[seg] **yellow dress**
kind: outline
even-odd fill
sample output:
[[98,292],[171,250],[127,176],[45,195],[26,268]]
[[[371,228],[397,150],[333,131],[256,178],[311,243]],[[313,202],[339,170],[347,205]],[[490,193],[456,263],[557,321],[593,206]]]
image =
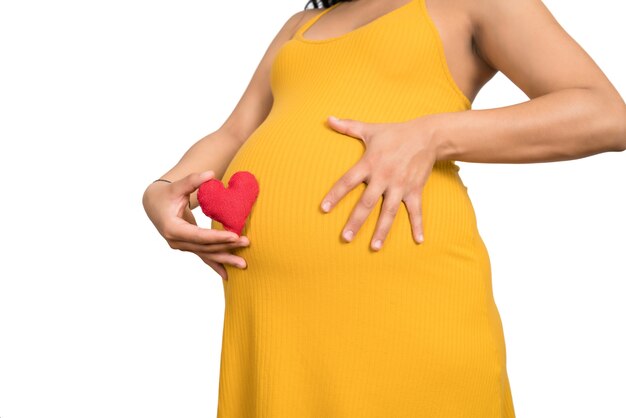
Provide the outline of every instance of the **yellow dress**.
[[[413,0],[344,35],[322,40],[305,39],[303,32],[340,2],[309,19],[279,51],[271,67],[271,86],[275,101],[265,121],[254,131],[230,163],[222,179],[225,185],[235,171],[249,170],[258,178],[260,191],[242,234],[250,238],[250,246],[232,251],[248,261],[244,270],[226,264],[229,280],[223,280],[225,303],[217,417],[224,418],[511,418],[515,417],[506,368],[505,344],[499,313],[493,298],[489,255],[478,230],[474,209],[454,161],[437,161],[424,187],[422,207],[425,243],[415,243],[406,207],[402,204],[380,252],[369,249],[382,203],[382,197],[351,243],[345,243],[340,235],[351,212],[367,185],[361,182],[327,214],[320,209],[321,200],[332,186],[364,153],[364,144],[357,138],[338,133],[325,123],[329,115],[369,122],[401,122],[431,113],[466,111],[472,106],[453,80],[446,63],[442,42],[423,0]],[[211,228],[224,229],[214,219]]]

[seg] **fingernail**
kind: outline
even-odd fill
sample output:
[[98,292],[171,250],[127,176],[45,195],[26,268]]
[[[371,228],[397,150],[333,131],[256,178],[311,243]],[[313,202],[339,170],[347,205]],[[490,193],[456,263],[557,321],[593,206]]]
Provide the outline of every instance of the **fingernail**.
[[423,243],[424,239],[423,235],[421,233],[418,238],[418,242],[421,243]]
[[328,212],[330,208],[331,204],[330,202],[326,201],[324,201],[322,205],[322,209],[326,212]]
[[338,122],[336,121],[340,121],[340,119],[334,116],[330,116],[329,118],[333,121]]
[[343,235],[346,240],[348,241],[352,240],[353,236],[353,232],[350,230],[346,230]]
[[237,263],[237,265],[238,267],[243,269],[244,268],[246,267],[246,264],[241,262],[239,263]]
[[373,244],[373,248],[377,250],[379,250],[380,249],[382,245],[382,241],[379,239],[380,240],[376,240]]

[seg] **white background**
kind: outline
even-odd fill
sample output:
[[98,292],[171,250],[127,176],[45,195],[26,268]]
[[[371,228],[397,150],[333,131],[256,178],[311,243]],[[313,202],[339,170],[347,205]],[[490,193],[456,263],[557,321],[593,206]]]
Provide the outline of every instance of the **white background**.
[[[0,171],[2,177],[0,291],[0,418],[63,417],[214,417],[216,413],[224,302],[221,278],[195,255],[170,249],[147,218],[140,200],[147,184],[171,168],[194,142],[219,127],[235,106],[271,39],[289,16],[303,8],[306,1],[242,2],[109,0],[100,1],[2,2],[0,15]],[[626,219],[626,153],[605,153],[582,159],[556,163],[508,165],[459,162],[492,263],[494,293],[504,326],[509,374],[517,417],[625,417],[626,369],[624,329],[626,314]],[[587,50],[622,94],[626,94],[626,69],[622,4],[606,0],[545,1],[559,22]],[[478,94],[473,109],[499,107],[524,101],[528,98],[500,73]],[[208,218],[195,210],[200,225],[208,226]]]

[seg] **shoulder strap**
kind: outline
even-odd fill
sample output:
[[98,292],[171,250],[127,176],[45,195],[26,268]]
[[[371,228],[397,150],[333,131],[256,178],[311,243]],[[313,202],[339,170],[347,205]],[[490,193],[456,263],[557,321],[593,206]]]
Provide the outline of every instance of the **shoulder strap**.
[[294,35],[302,36],[303,33],[320,18],[325,14],[337,6],[341,4],[341,2],[338,2],[320,12],[301,25],[295,33]]

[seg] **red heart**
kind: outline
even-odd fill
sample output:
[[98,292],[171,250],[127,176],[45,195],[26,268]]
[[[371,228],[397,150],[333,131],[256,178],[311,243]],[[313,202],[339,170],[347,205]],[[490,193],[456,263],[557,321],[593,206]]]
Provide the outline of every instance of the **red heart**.
[[224,186],[219,179],[211,179],[201,184],[197,193],[197,198],[203,213],[210,218],[219,222],[223,225],[225,229],[236,233],[240,236],[245,224],[246,220],[257,198],[259,191],[259,185],[254,175],[247,171],[238,171],[232,175],[228,183],[228,188],[224,188]]

